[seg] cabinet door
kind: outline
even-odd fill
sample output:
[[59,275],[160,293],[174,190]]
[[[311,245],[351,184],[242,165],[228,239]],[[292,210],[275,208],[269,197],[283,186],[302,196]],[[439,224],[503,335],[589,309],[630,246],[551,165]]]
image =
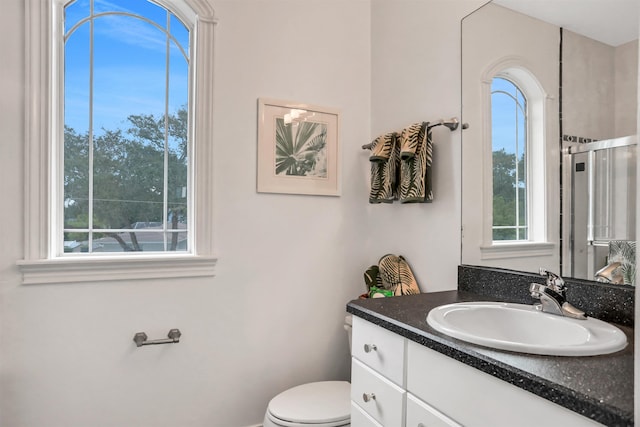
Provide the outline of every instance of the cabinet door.
[[352,373],[351,400],[356,403],[368,414],[383,426],[388,427],[400,427],[404,425],[404,417],[405,391],[379,374],[360,362],[355,357],[352,361]]
[[577,427],[600,426],[601,424],[538,396],[425,347],[410,341],[407,350],[407,388],[409,392],[466,427],[533,427],[548,426]]
[[407,394],[406,398],[407,400],[406,427],[461,427],[460,425],[434,408],[410,394]]
[[400,386],[404,386],[404,367],[405,339],[401,336],[384,329],[360,318],[354,316],[353,321],[352,350],[352,355],[365,364]]

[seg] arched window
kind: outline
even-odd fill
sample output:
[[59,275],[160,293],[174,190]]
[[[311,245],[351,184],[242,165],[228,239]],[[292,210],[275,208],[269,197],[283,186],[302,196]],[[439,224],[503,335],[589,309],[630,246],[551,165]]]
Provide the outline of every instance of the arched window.
[[190,204],[189,177],[190,173],[189,76],[190,31],[178,17],[165,7],[145,0],[110,1],[76,0],[64,6],[64,89],[64,142],[63,153],[64,177],[63,227],[65,252],[149,252],[186,251],[190,249],[189,228]]
[[528,240],[529,219],[528,172],[527,140],[528,136],[527,101],[523,93],[515,83],[504,77],[494,77],[492,81],[491,94],[493,185],[493,216],[492,233],[494,241],[513,241]]
[[548,204],[547,185],[545,110],[546,95],[536,77],[524,66],[512,66],[493,73],[490,82],[490,132],[492,175],[491,218],[489,234],[490,238],[489,244],[548,242],[547,231],[547,208]]
[[209,0],[25,0],[26,34],[25,77],[25,218],[24,259],[18,263],[23,274],[23,283],[64,283],[109,280],[212,276],[216,260],[213,254],[213,81],[213,39],[216,20]]

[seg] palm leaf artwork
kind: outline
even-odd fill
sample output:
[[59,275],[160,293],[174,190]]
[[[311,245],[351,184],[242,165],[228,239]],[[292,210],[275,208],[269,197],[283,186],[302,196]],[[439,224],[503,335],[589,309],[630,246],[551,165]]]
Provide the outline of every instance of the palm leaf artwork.
[[277,175],[304,176],[322,178],[327,178],[327,160],[326,147],[327,125],[323,123],[304,121],[289,123],[285,124],[284,118],[276,118],[276,142],[275,171]]

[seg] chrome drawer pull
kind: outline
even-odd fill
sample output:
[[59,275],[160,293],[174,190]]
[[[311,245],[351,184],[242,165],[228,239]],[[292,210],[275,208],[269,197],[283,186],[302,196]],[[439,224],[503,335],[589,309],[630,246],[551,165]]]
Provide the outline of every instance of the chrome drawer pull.
[[364,402],[370,402],[371,400],[375,400],[376,398],[374,393],[363,393],[363,398]]
[[374,344],[365,344],[364,346],[364,350],[366,353],[370,353],[372,351],[377,351],[377,346]]

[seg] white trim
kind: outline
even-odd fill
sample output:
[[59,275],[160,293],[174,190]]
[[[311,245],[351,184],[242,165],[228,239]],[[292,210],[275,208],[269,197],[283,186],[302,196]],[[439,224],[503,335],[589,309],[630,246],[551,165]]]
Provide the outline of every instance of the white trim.
[[486,73],[481,80],[482,102],[481,112],[482,116],[482,154],[480,157],[482,176],[482,205],[481,209],[482,219],[482,229],[481,238],[485,245],[490,245],[493,240],[493,233],[492,229],[493,223],[493,157],[492,134],[492,119],[491,96],[491,90],[493,74],[487,75]]
[[18,265],[23,275],[22,284],[45,284],[127,280],[196,277],[205,277],[214,276],[215,272],[216,258],[210,257],[196,257],[187,255],[179,256],[163,256],[162,257],[128,258],[110,257],[106,258],[94,257],[80,260],[76,258],[63,258],[29,261],[18,261]]
[[480,246],[481,258],[483,260],[532,257],[552,256],[555,252],[555,244],[548,242],[510,242],[506,243],[495,243],[490,246]]
[[25,216],[24,233],[24,259],[38,259],[47,258],[47,246],[41,243],[49,238],[48,205],[48,177],[50,173],[48,159],[50,155],[48,142],[50,134],[50,119],[49,115],[51,100],[50,88],[51,84],[50,67],[50,46],[48,42],[48,34],[50,33],[52,9],[47,2],[40,0],[26,0],[25,5],[25,46],[27,50],[25,57],[25,121],[24,208]]
[[207,2],[201,0],[190,2],[198,13],[197,21],[194,29],[195,37],[194,50],[192,58],[194,76],[193,80],[194,86],[192,90],[195,114],[192,128],[194,144],[192,154],[194,159],[191,190],[194,198],[193,210],[195,217],[193,221],[196,233],[193,234],[193,245],[197,255],[211,256],[214,252],[213,240],[214,210],[213,201],[214,179],[213,170],[214,148],[213,143],[214,139],[213,128],[214,119],[213,90],[214,62],[214,29],[217,22],[213,16],[213,11],[200,6],[210,7]]
[[56,187],[58,181],[53,175],[58,157],[51,143],[54,133],[54,115],[61,110],[52,103],[61,97],[53,93],[57,76],[54,54],[56,41],[51,38],[55,10],[66,0],[25,0],[25,131],[24,174],[24,259],[17,263],[23,274],[23,283],[51,283],[173,277],[213,276],[215,263],[213,244],[214,211],[213,206],[213,68],[214,29],[216,22],[213,10],[207,0],[175,0],[170,4],[177,7],[182,18],[191,18],[195,35],[193,45],[193,68],[192,106],[194,113],[192,131],[193,135],[192,195],[194,199],[192,223],[197,233],[193,240],[193,255],[160,254],[151,257],[147,254],[126,254],[105,258],[96,257],[78,258],[54,258],[54,221],[60,220],[53,210],[52,197],[61,192]]

